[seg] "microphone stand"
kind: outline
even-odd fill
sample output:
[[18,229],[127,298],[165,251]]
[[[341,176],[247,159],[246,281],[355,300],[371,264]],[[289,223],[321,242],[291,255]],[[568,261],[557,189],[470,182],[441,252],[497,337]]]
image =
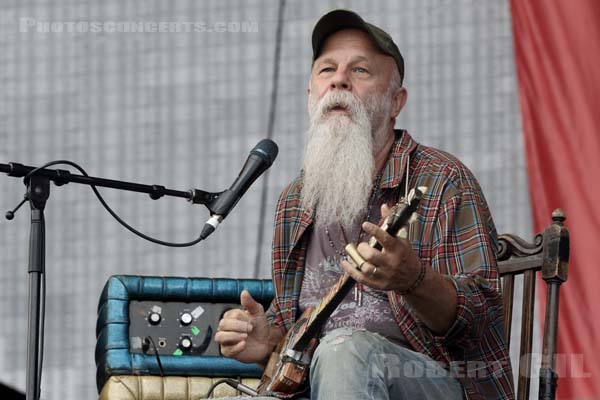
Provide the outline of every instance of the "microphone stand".
[[[31,226],[29,246],[29,261],[28,265],[29,283],[27,358],[26,385],[26,400],[39,400],[41,392],[40,381],[41,376],[40,349],[43,345],[44,338],[40,335],[41,315],[40,310],[42,302],[41,289],[41,283],[45,273],[45,230],[44,209],[50,194],[50,180],[59,186],[70,182],[149,194],[151,199],[156,200],[164,196],[168,196],[184,198],[195,204],[205,204],[210,211],[210,203],[217,199],[222,192],[214,193],[196,189],[185,191],[171,190],[159,185],[147,185],[74,174],[66,170],[44,168],[36,171],[24,181],[27,191],[23,201],[12,211],[6,212],[6,218],[10,220],[14,218],[14,213],[28,200],[31,207]],[[24,177],[37,168],[16,163],[0,164],[0,171],[16,178]]]

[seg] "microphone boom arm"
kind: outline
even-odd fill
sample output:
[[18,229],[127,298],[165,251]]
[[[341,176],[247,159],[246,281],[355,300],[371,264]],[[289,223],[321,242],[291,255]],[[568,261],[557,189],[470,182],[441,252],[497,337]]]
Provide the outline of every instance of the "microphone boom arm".
[[[149,185],[108,179],[82,175],[74,174],[67,170],[43,168],[34,172],[35,175],[43,176],[54,182],[57,187],[71,182],[93,186],[102,187],[148,194],[151,199],[156,200],[165,196],[184,198],[194,204],[208,204],[216,200],[223,192],[209,192],[197,189],[191,189],[187,191],[173,190],[160,185]],[[0,164],[0,172],[6,173],[10,176],[15,177],[24,177],[38,168],[21,164],[19,163],[11,162],[7,164]]]

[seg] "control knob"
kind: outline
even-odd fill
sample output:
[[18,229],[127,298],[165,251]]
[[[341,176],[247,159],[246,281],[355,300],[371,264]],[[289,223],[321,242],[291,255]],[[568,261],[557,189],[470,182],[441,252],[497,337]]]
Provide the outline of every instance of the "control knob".
[[191,324],[193,320],[193,316],[188,312],[186,312],[182,314],[180,318],[180,321],[182,325],[186,326]]
[[192,341],[189,336],[183,336],[180,341],[179,344],[180,348],[183,350],[189,350],[191,349],[193,344]]
[[160,313],[155,312],[151,312],[148,317],[148,320],[151,325],[156,325],[160,324],[162,318]]

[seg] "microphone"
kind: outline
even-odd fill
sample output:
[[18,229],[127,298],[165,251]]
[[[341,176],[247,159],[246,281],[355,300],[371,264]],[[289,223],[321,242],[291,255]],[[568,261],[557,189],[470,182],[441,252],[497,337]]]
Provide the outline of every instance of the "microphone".
[[252,184],[264,171],[270,167],[277,156],[278,150],[276,143],[269,139],[262,139],[254,148],[250,153],[238,176],[229,189],[225,191],[217,198],[207,206],[211,213],[211,217],[207,220],[201,233],[202,240],[212,234],[222,221],[235,206],[243,195]]

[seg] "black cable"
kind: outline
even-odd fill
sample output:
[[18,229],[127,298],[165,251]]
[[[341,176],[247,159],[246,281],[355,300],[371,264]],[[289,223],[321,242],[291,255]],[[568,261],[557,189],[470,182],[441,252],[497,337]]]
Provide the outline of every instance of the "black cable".
[[241,382],[241,377],[237,380],[230,378],[226,378],[226,382],[229,386],[242,393],[250,396],[253,397],[259,396],[259,393],[254,389],[253,388],[246,385]]
[[[189,242],[177,243],[168,242],[153,238],[140,232],[128,224],[117,215],[107,204],[94,185],[90,185],[94,193],[102,205],[114,219],[131,232],[144,239],[160,245],[172,247],[186,247],[194,245],[203,240],[203,237],[201,236],[194,240]],[[84,177],[90,177],[85,170],[77,164],[68,160],[57,160],[45,164],[30,171],[24,178],[25,181],[36,172],[44,168],[54,165],[63,164],[71,166],[78,170]]]
[[237,380],[230,378],[225,378],[219,380],[212,384],[207,392],[202,398],[210,398],[215,388],[221,384],[225,383],[239,392],[249,396],[254,397],[258,396],[258,392],[252,388],[242,383],[240,378]]
[[[276,108],[278,93],[281,50],[283,31],[285,0],[280,0],[279,4],[277,28],[276,29],[276,39],[274,59],[273,70],[273,76],[269,115],[267,131],[267,138],[272,140],[276,113]],[[260,206],[256,252],[253,278],[258,278],[261,261],[261,251],[264,238],[264,225],[268,192],[268,180],[269,174],[268,170],[263,179]]]
[[224,383],[229,384],[229,378],[225,378],[227,379],[221,379],[215,382],[211,385],[209,389],[206,393],[202,398],[209,398],[213,395],[212,394],[216,387]]
[[159,356],[157,347],[151,336],[147,336],[146,335],[145,340],[149,341],[152,345],[157,362],[159,369],[161,377],[164,377],[164,372],[161,361]]

